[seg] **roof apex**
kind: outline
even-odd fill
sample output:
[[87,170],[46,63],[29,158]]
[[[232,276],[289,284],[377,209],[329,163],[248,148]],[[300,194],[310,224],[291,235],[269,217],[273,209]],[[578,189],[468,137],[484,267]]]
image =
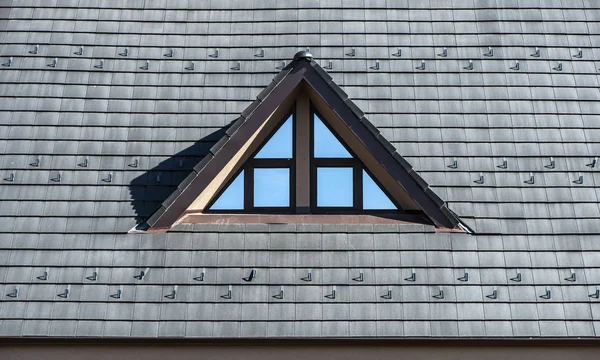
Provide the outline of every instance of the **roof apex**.
[[296,61],[301,59],[305,59],[309,61],[312,61],[313,59],[313,55],[308,51],[303,51],[305,50],[301,51],[300,51],[295,54],[293,60]]

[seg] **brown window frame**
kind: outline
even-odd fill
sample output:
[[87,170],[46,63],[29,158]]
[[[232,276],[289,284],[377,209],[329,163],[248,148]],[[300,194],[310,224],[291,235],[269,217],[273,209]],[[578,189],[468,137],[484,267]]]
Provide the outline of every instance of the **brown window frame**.
[[[309,154],[309,175],[310,200],[309,213],[320,215],[332,214],[339,215],[358,215],[411,214],[411,211],[405,211],[379,182],[346,143],[327,122],[309,100],[309,141],[308,148],[300,147],[301,151]],[[267,136],[263,143],[250,155],[246,161],[208,204],[204,213],[209,214],[298,214],[296,204],[297,182],[296,172],[298,151],[297,142],[297,106],[293,106],[282,118],[279,123]],[[338,167],[353,168],[353,205],[341,207],[323,207],[317,206],[317,168],[325,168]],[[254,170],[262,168],[286,168],[290,170],[289,207],[254,207]],[[323,123],[350,154],[352,158],[314,158],[314,119],[315,113]],[[255,156],[280,128],[291,115],[292,117],[292,159],[272,159],[266,158],[256,159]],[[396,207],[396,209],[363,209],[363,170],[367,173]],[[243,209],[210,209],[214,204],[236,179],[244,171],[244,188]]]

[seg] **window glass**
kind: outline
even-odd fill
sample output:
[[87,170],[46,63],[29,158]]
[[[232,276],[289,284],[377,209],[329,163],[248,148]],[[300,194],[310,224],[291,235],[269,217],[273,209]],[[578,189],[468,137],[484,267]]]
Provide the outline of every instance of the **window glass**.
[[353,169],[346,167],[317,167],[317,207],[353,207]]
[[284,123],[267,142],[256,155],[255,158],[267,158],[288,159],[293,157],[293,116],[290,116]]
[[237,177],[220,196],[210,209],[211,210],[242,210],[244,207],[244,171],[242,171]]
[[290,207],[290,169],[286,168],[254,168],[254,207]]
[[397,209],[396,207],[388,197],[375,182],[367,172],[363,170],[362,178],[363,184],[363,209],[368,210],[380,210]]
[[353,158],[346,149],[325,125],[315,113],[313,122],[314,128],[314,158]]

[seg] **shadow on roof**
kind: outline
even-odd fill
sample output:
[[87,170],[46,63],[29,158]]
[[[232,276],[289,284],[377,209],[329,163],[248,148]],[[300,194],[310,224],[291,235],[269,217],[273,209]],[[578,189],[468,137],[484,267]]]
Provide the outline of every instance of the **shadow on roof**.
[[[234,119],[231,123],[199,140],[189,147],[162,161],[157,165],[131,181],[129,188],[131,204],[135,214],[136,223],[140,223],[145,220],[160,207],[163,202],[171,195],[180,183],[192,172],[194,167],[204,156],[208,154],[211,147],[220,139],[224,136],[226,131],[235,121]],[[138,165],[142,169],[144,166],[141,159]],[[135,167],[135,164],[130,164],[129,167]]]

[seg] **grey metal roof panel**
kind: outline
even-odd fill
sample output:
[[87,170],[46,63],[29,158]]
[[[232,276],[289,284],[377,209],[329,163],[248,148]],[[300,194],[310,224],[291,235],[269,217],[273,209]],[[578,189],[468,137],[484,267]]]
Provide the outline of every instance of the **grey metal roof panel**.
[[558,337],[567,335],[567,331],[565,322],[559,321],[540,321],[539,323],[541,336],[554,336]]
[[571,336],[580,336],[584,337],[595,336],[594,328],[592,323],[588,322],[576,321],[567,321],[566,323],[568,335]]
[[[57,302],[56,321],[0,320],[0,331],[6,335],[49,334],[107,336],[299,336],[306,335],[375,336],[589,336],[593,328],[589,318],[569,310],[589,298],[597,264],[595,253],[579,253],[584,249],[597,250],[594,239],[598,228],[594,170],[586,165],[595,156],[596,104],[594,56],[596,37],[574,35],[596,28],[594,12],[577,1],[557,11],[551,3],[535,3],[535,9],[518,8],[513,2],[484,3],[475,11],[469,2],[411,4],[410,10],[379,8],[387,4],[357,3],[355,8],[339,11],[341,3],[294,2],[254,4],[282,10],[246,11],[255,22],[238,21],[234,11],[192,11],[174,2],[158,2],[156,10],[120,9],[121,4],[53,13],[57,29],[69,30],[63,34],[27,33],[51,20],[26,4],[11,11],[31,21],[14,20],[1,52],[16,57],[13,67],[3,72],[0,96],[19,96],[2,102],[1,121],[0,144],[4,154],[0,174],[17,168],[15,183],[1,185],[3,233],[3,277],[10,282],[5,291],[22,282],[21,296],[57,301],[58,285],[51,283],[47,292],[35,277],[50,263],[54,278],[74,283],[73,298],[83,302],[79,307],[94,320],[80,321],[76,328],[68,319],[75,317],[58,309],[66,303]],[[274,68],[300,45],[310,44],[316,57],[333,60],[332,75],[398,149],[435,188],[477,233],[463,238],[416,234],[398,235],[399,227],[294,226],[292,232],[278,233],[268,226],[241,227],[241,240],[232,234],[191,233],[208,227],[180,227],[165,240],[127,235],[88,238],[90,232],[128,231],[142,214],[129,183],[137,180],[150,208],[180,180],[177,174],[158,164],[229,122],[278,71]],[[107,317],[120,320],[102,323],[103,301],[118,301],[109,297],[122,284],[134,284],[133,274],[148,264],[168,267],[164,271],[152,269],[138,296],[163,302],[171,284],[180,283],[179,300],[188,301],[187,324],[157,323],[157,319],[132,323],[133,305],[107,311]],[[421,321],[397,321],[384,311],[367,312],[360,304],[377,302],[390,285],[410,276],[411,266],[416,268],[418,286],[394,287],[394,301],[430,301],[438,281],[458,303],[432,302],[433,313],[449,317],[449,321],[433,321],[429,304],[415,310]],[[554,303],[538,303],[544,311],[522,316],[510,308],[490,318],[486,295],[497,285],[500,297],[535,302],[546,284],[552,285]],[[247,323],[220,320],[226,310],[214,311],[211,303],[226,291],[227,283],[235,283],[234,296],[244,307],[259,298],[257,320]],[[318,313],[302,312],[306,323],[279,311],[264,317],[265,307],[282,283],[286,288],[286,305],[313,300]],[[241,278],[252,266],[260,266],[258,284],[247,291]],[[517,267],[523,272],[523,284],[538,285],[531,295],[527,287],[508,287]],[[101,265],[101,284],[92,285],[83,279],[95,265]],[[344,301],[330,304],[322,297],[330,291],[335,282]],[[313,286],[294,288],[309,268],[314,268]],[[366,277],[360,286],[343,287],[362,266]],[[208,267],[203,286],[184,287],[204,267]],[[322,35],[297,34],[300,18]],[[323,322],[322,301],[342,318]],[[266,48],[266,58],[256,58],[245,43]],[[59,169],[66,177],[58,187],[47,180]],[[471,271],[471,284],[456,280],[465,266]],[[571,267],[577,268],[577,287],[565,280]],[[164,173],[161,188],[155,184],[156,173],[144,174],[155,167]],[[58,257],[46,250],[26,255],[26,249],[59,249],[65,254]],[[405,313],[411,303],[381,305]],[[536,174],[535,187],[522,183],[530,170]],[[28,53],[31,43],[41,43],[39,58]],[[115,174],[115,186],[100,181],[110,170]],[[573,60],[574,48],[584,46],[584,60]],[[84,43],[86,57],[76,57],[77,46],[63,44]],[[27,165],[38,154],[44,155],[39,169]],[[137,299],[133,287],[125,287],[125,300]],[[494,58],[482,57],[488,44],[494,45]],[[472,183],[480,171],[485,172],[485,185]],[[105,70],[91,68],[101,56],[105,58]],[[552,322],[562,305],[566,321]],[[541,59],[529,57],[535,46],[541,46]],[[228,69],[238,59],[243,64],[240,73]],[[376,59],[381,59],[380,71],[366,69]],[[412,6],[450,8],[455,11],[416,9]],[[45,66],[56,56],[60,56],[56,70]],[[217,46],[221,50],[220,59],[207,58]],[[177,47],[172,60],[163,55],[171,46]],[[91,156],[88,169],[77,165],[86,156]],[[127,167],[140,156],[140,171]],[[447,45],[450,59],[436,56]],[[473,73],[461,68],[473,58]],[[583,172],[584,186],[571,183]],[[88,15],[101,21],[72,21]],[[508,170],[496,167],[508,156]],[[557,169],[544,168],[554,156]],[[150,59],[149,73],[138,68]],[[563,72],[552,69],[563,58]],[[425,58],[427,71],[415,70]],[[508,69],[521,59],[519,72]],[[182,68],[194,60],[194,72]],[[185,257],[179,249],[197,249]],[[181,12],[163,11],[161,7],[178,8]],[[69,34],[74,28],[91,34]],[[413,32],[399,40],[393,34]],[[118,55],[129,45],[129,57]],[[355,46],[355,58],[344,55]],[[458,157],[458,169],[447,168]],[[145,20],[131,26],[126,19]],[[168,316],[182,318],[182,309]],[[238,40],[225,36],[233,29]],[[235,2],[218,5],[236,9]],[[392,57],[400,46],[403,57]],[[74,232],[62,241],[62,232]],[[505,20],[524,19],[517,25]],[[215,226],[211,231],[230,231]],[[147,285],[157,292],[145,293]]]

